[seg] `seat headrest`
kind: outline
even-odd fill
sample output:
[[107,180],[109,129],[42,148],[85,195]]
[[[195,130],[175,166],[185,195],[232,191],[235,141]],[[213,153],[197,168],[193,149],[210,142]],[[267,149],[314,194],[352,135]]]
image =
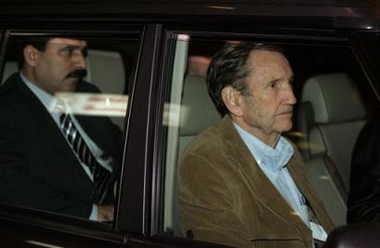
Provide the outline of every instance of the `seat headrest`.
[[307,80],[304,86],[302,94],[302,102],[309,101],[313,106],[315,121],[317,123],[335,123],[363,119],[365,116],[365,109],[358,90],[348,75],[341,73],[335,73],[331,74],[323,74],[312,77]]
[[221,118],[221,117],[214,105],[208,93],[207,88],[205,77],[193,75],[187,75],[184,80],[183,92],[182,101],[182,106],[187,110],[185,115],[181,113],[181,123],[180,134],[185,136],[196,135],[204,129],[209,126],[216,124]]
[[11,75],[16,72],[18,72],[18,66],[16,61],[7,61],[4,66],[3,74],[2,77],[1,84],[5,82],[8,78]]
[[89,49],[87,59],[87,69],[86,67],[88,73],[85,79],[86,80],[96,85],[102,92],[106,93],[119,94],[124,92],[125,80],[126,79],[123,60],[119,52],[102,50]]

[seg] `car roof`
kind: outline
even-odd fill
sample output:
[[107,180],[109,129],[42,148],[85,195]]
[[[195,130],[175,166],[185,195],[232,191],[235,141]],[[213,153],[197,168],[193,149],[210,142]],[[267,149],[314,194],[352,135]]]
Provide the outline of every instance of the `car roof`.
[[[146,14],[164,14],[215,15],[252,15],[257,16],[261,15],[270,16],[339,16],[362,17],[370,15],[374,15],[374,6],[380,7],[374,1],[368,0],[174,0],[102,0],[63,0],[59,1],[45,0],[9,0],[0,2],[0,13],[29,13],[33,12],[40,13],[77,13],[81,12],[94,13],[120,13],[131,14],[135,13]],[[23,8],[28,5],[28,9]],[[324,11],[315,11],[319,9]]]
[[[149,22],[170,22],[175,23],[179,21],[184,22],[226,22],[230,20],[236,23],[248,21],[252,22],[252,18],[257,19],[272,19],[281,18],[281,25],[286,25],[288,20],[293,28],[298,21],[298,25],[313,25],[323,19],[329,21],[328,27],[363,29],[380,29],[380,4],[372,0],[174,0],[71,0],[63,0],[59,1],[49,0],[3,0],[0,4],[0,19],[3,23],[9,20],[19,19],[19,23],[26,20],[47,19],[57,20],[61,18],[99,20],[111,19],[115,21],[120,20],[124,21]],[[316,26],[323,26],[322,23]]]

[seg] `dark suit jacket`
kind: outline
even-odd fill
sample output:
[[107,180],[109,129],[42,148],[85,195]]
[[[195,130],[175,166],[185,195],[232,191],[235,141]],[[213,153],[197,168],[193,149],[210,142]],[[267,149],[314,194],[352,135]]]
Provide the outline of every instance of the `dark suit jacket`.
[[[225,117],[217,126],[207,129],[192,141],[185,151],[179,166],[179,206],[181,227],[184,235],[188,230],[192,230],[195,239],[239,247],[265,247],[282,248],[311,247],[312,241],[312,235],[311,231],[289,205],[259,167],[248,149],[234,127],[230,117]],[[311,210],[311,217],[315,222],[320,223],[328,233],[334,227],[323,205],[317,196],[308,179],[304,164],[298,151],[294,146],[295,153],[287,166],[290,173],[299,189],[305,197]]]
[[[94,193],[96,188],[81,166],[50,114],[39,100],[21,80],[18,73],[11,76],[0,89],[0,202],[20,205],[88,218],[92,209],[92,204],[96,204],[98,200]],[[109,118],[101,117],[76,116],[85,131],[103,151],[114,158],[115,165],[119,166],[121,159],[121,144],[122,136],[118,127],[111,122]],[[100,92],[96,87],[88,83],[81,81],[77,88],[77,92]],[[114,168],[114,175],[118,172],[118,168]]]
[[380,222],[380,113],[364,126],[359,135],[353,150],[352,157],[350,183],[350,189],[347,206],[347,223],[364,222]]

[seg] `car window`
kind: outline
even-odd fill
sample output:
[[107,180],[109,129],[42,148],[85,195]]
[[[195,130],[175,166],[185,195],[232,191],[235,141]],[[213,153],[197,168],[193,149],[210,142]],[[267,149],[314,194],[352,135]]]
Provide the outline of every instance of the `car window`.
[[[90,220],[112,223],[115,215],[114,206],[117,198],[123,159],[123,147],[133,82],[140,44],[138,32],[125,33],[116,38],[103,34],[89,34],[65,31],[64,33],[54,32],[43,33],[11,32],[6,41],[6,53],[2,65],[0,106],[2,115],[0,127],[1,178],[0,203],[23,207]],[[103,207],[107,208],[107,215],[102,220]],[[39,47],[40,42],[46,44]]]
[[[358,134],[365,123],[375,112],[378,104],[378,100],[372,88],[361,61],[354,52],[353,46],[346,39],[336,38],[329,38],[313,40],[287,36],[280,38],[260,36],[262,38],[232,37],[220,37],[216,35],[211,38],[200,37],[195,34],[189,36],[187,52],[187,65],[183,77],[183,81],[171,81],[170,104],[180,104],[179,125],[168,126],[167,141],[165,148],[167,156],[163,164],[166,171],[163,231],[177,236],[186,237],[188,233],[181,229],[178,207],[177,168],[182,154],[192,139],[207,128],[218,123],[221,118],[210,98],[207,91],[206,80],[207,68],[213,54],[227,43],[248,41],[257,42],[267,42],[280,46],[288,58],[294,73],[293,91],[297,99],[293,116],[293,129],[284,135],[294,143],[304,159],[309,178],[316,191],[336,225],[346,224],[346,203],[349,186],[351,155]],[[182,74],[182,69],[177,71]],[[217,151],[212,155],[217,156]]]

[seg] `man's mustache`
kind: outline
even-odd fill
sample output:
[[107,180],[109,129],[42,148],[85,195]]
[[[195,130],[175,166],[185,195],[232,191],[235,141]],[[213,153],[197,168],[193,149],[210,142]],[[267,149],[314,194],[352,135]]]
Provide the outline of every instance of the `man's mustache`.
[[87,73],[87,70],[85,69],[76,69],[78,70],[71,71],[71,72],[67,74],[66,78],[76,78],[80,79],[84,77],[86,77]]

